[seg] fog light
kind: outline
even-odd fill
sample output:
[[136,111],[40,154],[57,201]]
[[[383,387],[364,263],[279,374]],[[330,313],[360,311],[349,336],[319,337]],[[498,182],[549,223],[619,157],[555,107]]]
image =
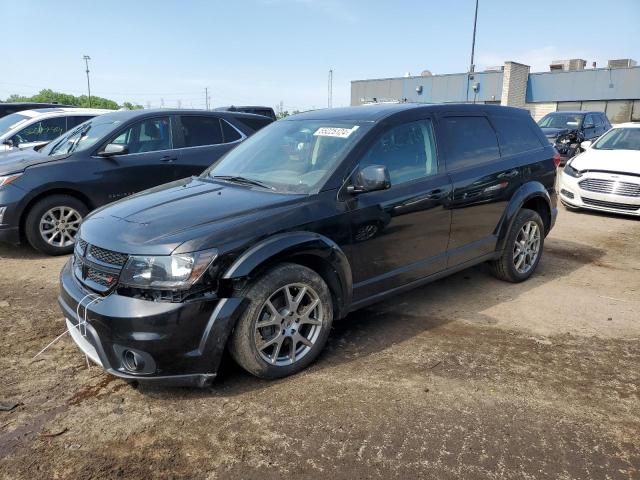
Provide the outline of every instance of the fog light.
[[138,354],[130,350],[124,350],[122,354],[123,362],[123,366],[128,370],[134,372],[138,372],[144,369],[145,362],[143,358]]
[[560,193],[564,196],[571,199],[575,198],[573,193],[568,191],[564,189],[561,189]]

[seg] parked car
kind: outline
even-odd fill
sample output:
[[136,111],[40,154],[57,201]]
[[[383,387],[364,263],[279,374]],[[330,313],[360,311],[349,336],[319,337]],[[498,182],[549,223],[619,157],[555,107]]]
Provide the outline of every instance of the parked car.
[[26,102],[0,102],[0,118],[1,118],[7,115],[21,111],[46,108],[51,108],[72,107],[71,105],[67,105],[55,103],[48,103]]
[[37,250],[52,255],[71,253],[79,224],[89,211],[136,192],[178,179],[198,174],[261,127],[272,121],[264,117],[239,113],[160,109],[155,110],[118,111],[99,116],[77,127],[38,151],[32,150],[10,153],[0,158],[0,240],[16,243],[25,239]]
[[76,108],[49,108],[23,111],[0,118],[0,153],[43,146],[72,128],[98,115],[111,112],[113,110]]
[[628,215],[640,216],[640,123],[624,123],[611,129],[592,144],[588,141],[583,142],[584,152],[569,161],[560,176],[560,199],[569,208],[581,208]]
[[214,110],[217,111],[226,111],[237,112],[250,113],[265,116],[270,118],[275,121],[277,118],[273,108],[269,107],[261,106],[228,106],[224,107],[219,107]]
[[553,144],[560,154],[562,163],[581,152],[580,143],[586,140],[593,141],[612,127],[605,113],[593,111],[559,111],[550,113],[544,116],[538,123],[550,143]]
[[487,105],[432,105],[400,104],[329,109],[299,114],[273,123],[236,148],[201,175],[164,185],[95,211],[82,223],[74,254],[61,272],[60,305],[71,335],[88,357],[114,375],[130,379],[203,385],[214,379],[223,351],[228,348],[235,360],[250,373],[265,378],[278,378],[300,371],[316,358],[326,341],[332,322],[359,308],[481,262],[490,262],[498,278],[517,283],[531,277],[542,255],[544,239],[556,219],[555,179],[559,156],[525,110]]

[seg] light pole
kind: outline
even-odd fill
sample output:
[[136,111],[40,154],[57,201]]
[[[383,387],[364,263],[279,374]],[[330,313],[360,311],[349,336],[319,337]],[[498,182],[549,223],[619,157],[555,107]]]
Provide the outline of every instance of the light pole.
[[328,73],[328,108],[332,108],[332,97],[333,77],[333,71],[331,68]]
[[91,97],[90,82],[88,62],[91,58],[90,56],[84,54],[83,59],[85,61],[86,69],[87,81],[88,93],[88,97],[89,109],[91,106]]
[[[479,0],[476,0],[475,9],[472,42],[471,56],[469,70],[467,78],[467,88],[466,101],[469,102],[469,88],[470,80],[473,79],[473,75],[475,70],[474,59],[475,48],[476,34],[477,18],[478,12],[478,6]],[[475,102],[475,96],[474,98],[474,104]]]

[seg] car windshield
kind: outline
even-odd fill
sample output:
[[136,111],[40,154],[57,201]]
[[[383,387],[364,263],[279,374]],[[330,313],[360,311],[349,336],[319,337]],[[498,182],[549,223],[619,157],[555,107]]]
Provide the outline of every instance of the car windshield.
[[574,114],[554,113],[544,116],[538,123],[538,125],[543,128],[578,128],[581,124],[584,116],[579,114]]
[[295,120],[291,119],[276,122],[259,131],[226,155],[218,162],[204,172],[203,176],[217,178],[221,181],[229,181],[259,184],[278,192],[308,194],[320,187],[339,164],[351,148],[369,128],[369,124],[359,124],[352,122],[340,122],[328,120]]
[[45,155],[56,155],[67,154],[88,149],[105,136],[116,128],[122,122],[114,120],[110,121],[97,117],[83,123],[76,128],[65,134],[51,141],[48,146],[42,149],[41,153]]
[[640,128],[614,128],[602,136],[593,146],[594,149],[601,150],[640,150]]
[[26,121],[31,118],[31,117],[18,113],[14,113],[1,118],[0,119],[0,136],[1,136],[18,126],[20,124]]

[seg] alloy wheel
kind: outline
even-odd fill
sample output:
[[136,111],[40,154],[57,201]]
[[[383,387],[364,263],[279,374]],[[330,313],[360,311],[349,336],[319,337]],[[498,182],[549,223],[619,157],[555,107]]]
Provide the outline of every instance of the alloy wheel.
[[279,289],[266,300],[259,311],[255,326],[254,339],[256,348],[261,358],[272,365],[281,366],[290,365],[298,361],[308,354],[320,335],[323,325],[323,310],[319,295],[308,285],[295,283],[287,285]]
[[525,274],[529,272],[535,265],[539,254],[541,241],[540,229],[537,223],[533,221],[527,221],[521,228],[516,238],[513,253],[513,260],[515,269],[518,273]]
[[49,244],[55,247],[63,248],[74,244],[76,235],[82,221],[82,216],[78,211],[70,207],[59,206],[49,209],[41,218],[39,224],[39,232],[43,239]]

